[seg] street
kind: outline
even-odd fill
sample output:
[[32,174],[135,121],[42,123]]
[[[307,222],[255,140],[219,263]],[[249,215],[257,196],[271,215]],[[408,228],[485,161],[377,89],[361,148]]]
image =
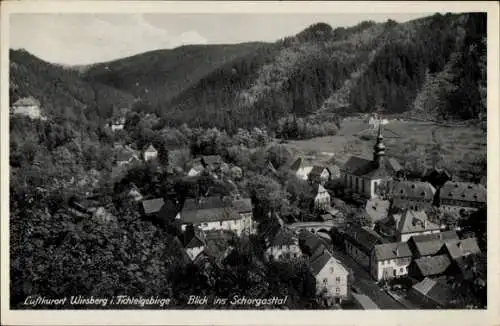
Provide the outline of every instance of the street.
[[381,288],[378,286],[376,281],[372,279],[368,272],[350,257],[334,247],[331,247],[332,254],[354,272],[354,282],[352,286],[355,290],[371,298],[380,309],[390,309],[394,310],[407,309],[404,306],[394,299]]

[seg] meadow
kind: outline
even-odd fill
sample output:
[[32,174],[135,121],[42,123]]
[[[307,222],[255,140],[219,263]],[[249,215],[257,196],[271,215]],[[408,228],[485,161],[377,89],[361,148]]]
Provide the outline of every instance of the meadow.
[[[456,173],[469,172],[473,170],[479,160],[486,158],[487,148],[487,141],[486,134],[479,127],[470,126],[451,127],[428,122],[404,121],[392,120],[382,127],[387,155],[397,158],[403,166],[409,167],[419,161],[426,166],[433,166],[433,152],[438,152],[443,166],[452,170]],[[361,119],[344,120],[341,129],[337,135],[288,142],[287,146],[299,155],[305,157],[308,162],[324,163],[330,161],[333,156],[337,162],[344,163],[350,156],[354,155],[371,159],[377,130],[371,129],[369,125]]]

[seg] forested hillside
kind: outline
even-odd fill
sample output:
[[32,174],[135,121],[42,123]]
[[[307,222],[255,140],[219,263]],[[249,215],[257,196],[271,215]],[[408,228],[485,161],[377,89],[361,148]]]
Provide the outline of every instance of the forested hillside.
[[354,113],[380,111],[387,113],[410,113],[418,118],[441,119],[476,119],[485,117],[486,83],[486,14],[435,15],[401,24],[389,20],[385,23],[364,22],[354,27],[333,29],[327,24],[319,23],[311,26],[298,34],[273,43],[249,43],[233,45],[184,46],[171,50],[154,51],[111,62],[69,69],[46,63],[23,51],[11,51],[11,91],[20,96],[31,95],[41,99],[43,107],[56,113],[77,116],[83,112],[96,112],[98,117],[110,117],[114,108],[127,107],[140,111],[153,112],[162,118],[162,124],[173,127],[186,123],[194,127],[220,127],[231,133],[241,127],[246,128],[265,125],[275,131],[283,125],[283,119],[304,118],[318,130],[322,122],[338,123],[340,117]]

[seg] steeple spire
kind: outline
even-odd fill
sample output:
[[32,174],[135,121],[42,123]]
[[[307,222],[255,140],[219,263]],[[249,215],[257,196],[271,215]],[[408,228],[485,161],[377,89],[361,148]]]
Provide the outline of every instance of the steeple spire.
[[385,155],[385,148],[386,148],[383,142],[383,139],[381,127],[382,124],[379,122],[377,138],[376,145],[375,143],[374,150],[373,159],[374,163],[378,165],[379,167],[382,160]]

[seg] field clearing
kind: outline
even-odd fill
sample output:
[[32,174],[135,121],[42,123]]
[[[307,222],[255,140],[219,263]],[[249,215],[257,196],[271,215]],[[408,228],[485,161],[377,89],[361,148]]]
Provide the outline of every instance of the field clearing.
[[[479,157],[485,156],[487,151],[487,142],[486,135],[478,128],[472,126],[458,127],[448,127],[426,122],[412,122],[393,121],[382,127],[382,131],[387,149],[385,154],[397,158],[403,166],[410,163],[412,153],[419,153],[426,159],[426,165],[430,164],[429,152],[434,145],[434,136],[441,145],[441,153],[446,166],[455,166],[460,170],[468,169],[469,165]],[[352,155],[371,158],[375,141],[376,129],[367,133],[368,124],[360,120],[350,120],[344,122],[342,128],[337,135],[317,138],[307,140],[291,141],[286,145],[293,150],[307,156],[307,161],[321,163],[326,161],[332,156],[322,155],[322,152],[332,153],[336,160],[343,163]],[[359,135],[359,131],[364,131],[364,136]]]

